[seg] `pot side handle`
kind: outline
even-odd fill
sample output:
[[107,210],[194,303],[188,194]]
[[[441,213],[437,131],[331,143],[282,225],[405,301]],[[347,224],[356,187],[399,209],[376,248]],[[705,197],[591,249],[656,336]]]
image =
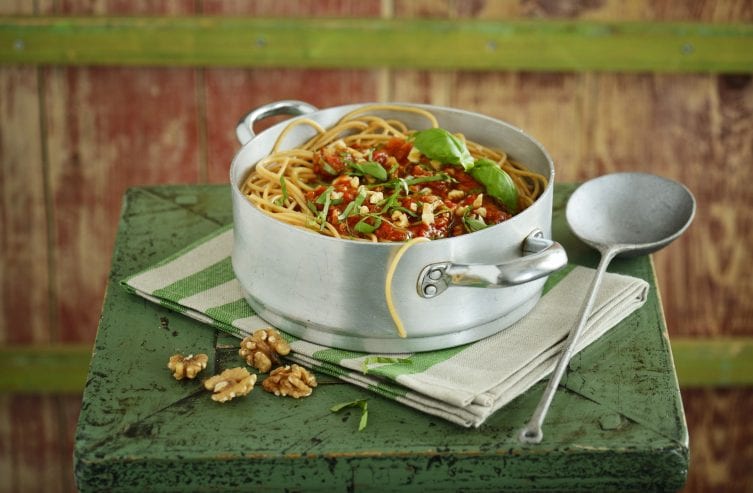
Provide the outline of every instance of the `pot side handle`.
[[318,108],[305,102],[296,100],[283,100],[266,104],[256,108],[251,111],[239,121],[236,127],[236,136],[241,145],[244,145],[255,137],[254,124],[259,121],[272,116],[283,115],[287,115],[298,116],[318,111]]
[[474,264],[457,264],[449,262],[442,262],[431,264],[423,268],[419,276],[417,286],[419,295],[425,298],[432,298],[442,293],[450,286],[466,286],[490,288],[496,288],[512,286],[535,280],[548,275],[564,267],[567,263],[567,253],[560,243],[543,238],[543,232],[537,229],[532,232],[524,241],[522,247],[524,255],[518,259],[496,265]]

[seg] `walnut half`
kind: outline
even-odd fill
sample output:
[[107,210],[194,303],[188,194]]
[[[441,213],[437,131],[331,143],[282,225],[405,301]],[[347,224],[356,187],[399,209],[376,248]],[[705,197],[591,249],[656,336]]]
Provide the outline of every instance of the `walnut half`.
[[289,354],[291,349],[289,345],[275,329],[270,328],[256,330],[252,335],[241,340],[239,354],[244,357],[247,363],[263,373],[269,372],[273,365],[278,366],[282,364],[279,357]]
[[273,393],[277,396],[290,396],[296,398],[305,397],[311,395],[313,388],[317,386],[315,376],[302,367],[294,364],[291,366],[287,365],[276,368],[270,374],[262,383],[263,388],[268,392]]
[[198,373],[202,371],[207,366],[208,358],[207,354],[200,354],[184,356],[180,354],[171,355],[167,367],[174,372],[173,375],[176,380],[182,380],[183,378],[194,379]]
[[251,392],[255,384],[257,377],[255,374],[250,374],[245,368],[239,367],[224,370],[221,374],[210,377],[204,383],[205,389],[213,391],[212,400],[219,402],[226,402],[238,396],[244,396]]

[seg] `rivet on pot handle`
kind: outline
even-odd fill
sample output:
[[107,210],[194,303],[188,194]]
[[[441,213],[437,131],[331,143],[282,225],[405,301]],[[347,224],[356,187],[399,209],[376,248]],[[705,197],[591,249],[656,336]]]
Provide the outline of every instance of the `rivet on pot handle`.
[[523,250],[524,256],[516,260],[496,265],[478,264],[457,264],[449,262],[443,262],[431,264],[423,268],[418,279],[417,288],[420,296],[427,298],[432,298],[440,294],[451,286],[496,287],[505,287],[521,284],[541,278],[558,270],[567,264],[567,256],[564,248],[557,242],[545,239],[541,230],[535,230],[523,241]]
[[285,115],[298,116],[318,111],[318,108],[302,101],[294,100],[283,100],[263,105],[254,109],[239,121],[236,128],[236,136],[241,145],[244,145],[252,139],[255,135],[253,128],[256,122],[272,116]]

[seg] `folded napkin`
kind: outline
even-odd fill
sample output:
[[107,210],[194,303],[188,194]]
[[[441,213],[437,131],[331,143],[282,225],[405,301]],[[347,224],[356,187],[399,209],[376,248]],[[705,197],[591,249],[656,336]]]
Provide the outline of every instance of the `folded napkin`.
[[[330,348],[298,339],[285,333],[293,348],[287,359],[372,391],[421,411],[467,427],[482,425],[486,418],[552,372],[568,332],[575,321],[594,272],[589,268],[569,266],[548,279],[542,299],[529,314],[508,328],[482,340],[455,348],[417,353],[378,355]],[[246,302],[232,269],[230,258],[233,242],[233,229],[226,226],[144,271],[126,278],[120,282],[129,291],[241,338],[269,324],[256,315]],[[576,348],[581,351],[645,303],[649,285],[641,279],[610,273],[604,276],[591,316]]]

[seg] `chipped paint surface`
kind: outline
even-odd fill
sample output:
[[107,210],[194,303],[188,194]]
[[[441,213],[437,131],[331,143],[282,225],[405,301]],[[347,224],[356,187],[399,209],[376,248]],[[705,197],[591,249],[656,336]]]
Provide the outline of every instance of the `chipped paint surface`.
[[[213,374],[241,363],[233,338],[129,294],[112,284],[106,298],[76,437],[75,455],[77,480],[81,491],[135,491],[167,487],[230,490],[246,485],[260,488],[322,490],[337,488],[380,491],[399,487],[411,491],[497,490],[504,487],[529,489],[576,488],[585,480],[602,489],[677,489],[686,478],[688,452],[684,429],[672,427],[682,422],[678,390],[652,374],[673,375],[671,360],[654,339],[665,330],[656,310],[656,299],[653,295],[640,322],[647,331],[630,322],[600,347],[582,352],[552,407],[545,442],[537,446],[522,446],[514,436],[535,406],[543,386],[539,385],[491,417],[480,429],[469,430],[423,414],[355,387],[330,380],[307,399],[292,402],[261,391],[218,407],[194,381],[175,381],[165,367],[165,358],[176,351],[209,353],[208,373]],[[164,186],[132,189],[128,194],[116,244],[111,282],[149,265],[231,220],[227,186]],[[358,413],[330,413],[333,404],[369,398],[369,426],[356,433]],[[616,267],[651,280],[651,266],[646,258]],[[643,411],[642,401],[650,401],[665,419],[657,423]],[[605,359],[602,353],[615,343],[622,349]],[[579,259],[587,264],[596,260],[584,250]],[[558,187],[558,204],[571,189]],[[570,237],[555,238],[578,251]],[[618,399],[608,388],[619,387]]]

